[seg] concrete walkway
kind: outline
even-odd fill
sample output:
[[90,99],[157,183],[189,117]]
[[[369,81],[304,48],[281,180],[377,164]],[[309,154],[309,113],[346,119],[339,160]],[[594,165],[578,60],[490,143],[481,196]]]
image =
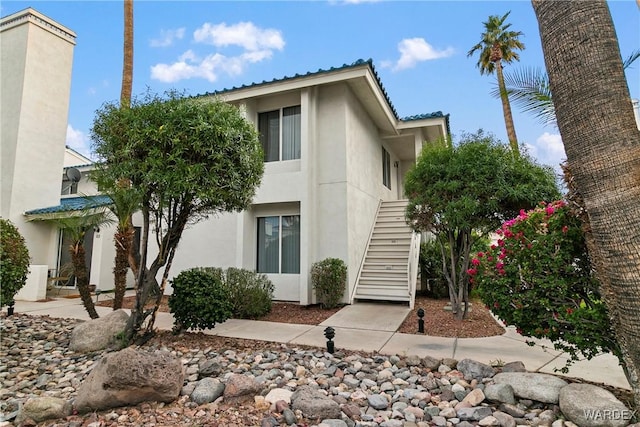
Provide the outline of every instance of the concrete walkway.
[[[268,341],[298,345],[325,347],[324,329],[329,326],[335,329],[335,348],[391,355],[411,355],[461,359],[469,358],[485,363],[522,361],[528,370],[554,374],[554,368],[561,368],[569,357],[553,349],[552,342],[534,339],[535,346],[528,346],[525,338],[517,333],[513,327],[508,327],[503,335],[483,338],[447,338],[424,335],[396,333],[409,311],[408,307],[394,304],[358,303],[344,308],[317,326],[236,319],[231,319],[203,332],[211,335]],[[579,361],[570,368],[568,376],[630,389],[629,385],[616,357],[609,354],[603,354],[590,360]],[[20,313],[90,320],[79,298],[59,298],[46,302],[16,301],[15,312]],[[157,329],[170,330],[174,324],[171,313],[158,313],[155,325]],[[107,307],[95,307],[101,316],[109,313],[111,309]]]

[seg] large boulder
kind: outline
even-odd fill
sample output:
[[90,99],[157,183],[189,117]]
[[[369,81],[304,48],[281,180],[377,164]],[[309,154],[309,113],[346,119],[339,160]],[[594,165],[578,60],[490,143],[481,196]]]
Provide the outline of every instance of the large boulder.
[[83,353],[103,350],[115,343],[118,335],[124,331],[129,318],[129,315],[123,310],[116,310],[100,318],[84,322],[75,327],[72,332],[69,347],[70,350]]
[[300,410],[305,417],[312,419],[341,419],[341,410],[339,404],[319,391],[314,389],[310,386],[302,386],[295,391],[291,396],[292,410]]
[[21,408],[16,420],[16,424],[20,425],[27,420],[31,420],[37,423],[50,419],[55,419],[64,418],[70,415],[72,411],[72,407],[71,402],[64,399],[54,397],[44,396],[42,397],[36,397],[28,399]]
[[534,400],[541,402],[558,404],[560,389],[566,386],[567,382],[555,376],[546,374],[521,372],[509,372],[496,374],[493,379],[496,384],[509,384],[513,390],[514,395],[521,398]]
[[180,360],[168,352],[157,351],[152,353],[127,348],[120,351],[108,354],[101,359],[78,388],[74,407],[81,412],[85,412],[123,406],[130,406],[147,401],[170,402],[178,397],[183,385],[184,375],[182,364]]
[[606,390],[596,386],[588,384],[570,384],[560,390],[559,401],[559,405],[562,412],[567,418],[576,424],[583,427],[622,427],[627,425],[631,421],[632,411],[630,410],[610,392]]

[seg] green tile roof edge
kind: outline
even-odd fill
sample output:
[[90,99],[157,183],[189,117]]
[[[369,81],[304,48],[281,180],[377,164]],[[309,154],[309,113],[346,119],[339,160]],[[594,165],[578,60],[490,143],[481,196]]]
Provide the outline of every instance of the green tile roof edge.
[[113,203],[110,197],[105,195],[97,195],[93,196],[85,196],[62,198],[59,205],[35,209],[25,212],[25,215],[35,215],[55,213],[79,211],[88,208],[93,208],[106,206]]
[[338,67],[331,67],[327,69],[320,68],[316,71],[312,71],[302,74],[296,74],[292,76],[285,76],[281,78],[275,78],[269,81],[265,80],[244,85],[227,88],[212,92],[208,92],[200,95],[196,95],[196,97],[223,95],[223,94],[239,90],[257,87],[268,84],[276,83],[291,80],[305,78],[322,74],[368,65],[376,79],[377,83],[393,113],[396,119],[402,121],[408,121],[442,117],[446,119],[448,129],[449,127],[449,114],[445,115],[440,111],[431,113],[408,116],[404,118],[400,118],[393,104],[390,99],[386,90],[373,64],[373,60],[371,58],[367,60],[359,59],[350,64],[346,63]]

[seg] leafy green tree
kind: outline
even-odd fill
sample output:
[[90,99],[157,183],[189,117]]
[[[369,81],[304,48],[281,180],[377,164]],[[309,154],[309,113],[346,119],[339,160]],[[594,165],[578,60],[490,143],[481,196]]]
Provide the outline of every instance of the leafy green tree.
[[509,63],[520,60],[516,50],[523,50],[526,46],[518,39],[524,33],[510,30],[511,24],[504,24],[510,12],[501,17],[493,15],[489,16],[488,20],[483,23],[485,30],[481,35],[481,40],[468,51],[467,56],[471,56],[479,51],[477,66],[480,70],[481,75],[496,73],[500,96],[502,102],[503,112],[509,143],[513,152],[519,156],[519,148],[509,100],[507,93],[504,89],[505,85],[503,74],[503,61]]
[[87,312],[92,319],[98,318],[99,316],[95,309],[89,288],[89,278],[88,271],[85,259],[85,251],[84,242],[86,234],[89,231],[113,223],[107,209],[101,206],[97,206],[89,204],[86,208],[71,215],[62,217],[51,214],[43,214],[39,219],[55,225],[62,232],[67,234],[71,238],[71,243],[68,249],[71,257],[73,269],[73,274],[76,279],[76,285],[84,306]]
[[29,269],[29,253],[24,238],[12,222],[6,219],[0,218],[0,307],[7,305],[12,307],[14,303],[14,295],[25,285]]
[[516,158],[507,146],[501,144],[491,135],[480,132],[466,136],[455,146],[437,143],[425,145],[416,165],[408,173],[405,179],[405,192],[409,200],[406,213],[407,220],[416,230],[432,232],[440,247],[444,274],[448,284],[453,312],[459,320],[466,316],[468,297],[468,271],[472,247],[477,239],[490,233],[499,227],[503,221],[516,215],[520,209],[529,209],[542,200],[554,200],[560,196],[552,169],[537,165],[533,159],[525,153]]
[[[143,339],[152,335],[155,318],[167,281],[172,262],[185,227],[218,212],[242,211],[250,204],[263,173],[263,155],[256,128],[245,119],[239,109],[216,98],[186,98],[181,94],[173,91],[161,96],[149,93],[144,97],[133,100],[130,109],[122,109],[115,103],[106,104],[97,113],[92,129],[95,153],[101,158],[93,174],[99,182],[114,186],[120,179],[128,179],[140,195],[143,222],[140,261],[136,287],[136,301],[127,330],[127,338],[132,339],[136,336]],[[150,229],[159,248],[156,258],[147,263],[147,252]],[[159,291],[152,308],[144,308],[159,274],[161,278]]]

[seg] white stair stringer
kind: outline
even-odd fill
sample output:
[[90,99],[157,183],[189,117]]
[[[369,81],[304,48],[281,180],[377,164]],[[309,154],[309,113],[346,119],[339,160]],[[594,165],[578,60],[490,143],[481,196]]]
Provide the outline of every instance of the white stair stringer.
[[407,302],[413,308],[419,248],[419,236],[405,223],[405,211],[407,204],[407,199],[396,201],[382,201],[379,207],[375,222],[351,300],[379,300]]

